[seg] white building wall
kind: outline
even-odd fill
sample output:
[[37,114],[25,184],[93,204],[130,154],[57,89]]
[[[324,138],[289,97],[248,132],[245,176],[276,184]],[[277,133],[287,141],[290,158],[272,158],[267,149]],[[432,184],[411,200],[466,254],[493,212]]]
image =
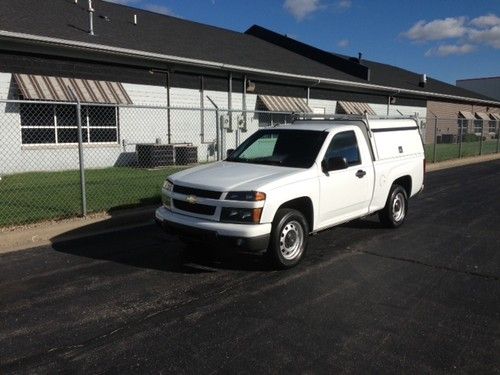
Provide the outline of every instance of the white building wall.
[[324,114],[335,114],[336,107],[337,101],[333,100],[328,100],[316,99],[310,98],[308,103],[309,107],[314,111],[312,112],[318,113],[322,110]]
[[[260,115],[253,112],[256,108],[257,95],[252,93],[246,95],[246,115],[238,111],[243,109],[243,94],[237,92],[232,94],[232,111],[228,112],[228,92],[205,90],[204,97],[203,127],[202,121],[200,89],[170,88],[171,107],[177,108],[169,111],[165,108],[167,104],[167,91],[166,87],[123,83],[123,85],[135,105],[120,107],[118,111],[118,126],[119,132],[117,144],[90,144],[84,145],[85,168],[99,168],[132,165],[136,162],[136,143],[168,143],[168,120],[170,114],[170,143],[190,143],[198,147],[198,161],[210,161],[215,159],[217,132],[216,125],[217,121],[215,108],[205,96],[209,96],[219,107],[219,122],[231,116],[233,132],[224,131],[224,150],[234,148],[261,127],[269,122],[269,115]],[[34,171],[71,170],[78,168],[78,145],[22,145],[19,109],[17,104],[0,103],[0,174]],[[17,92],[10,73],[0,73],[0,99],[17,99]],[[333,100],[324,100],[311,98],[308,105],[318,113],[335,114],[337,101]],[[417,107],[392,105],[390,115],[413,115],[417,113],[425,120],[426,114],[426,107]],[[370,104],[377,114],[385,115],[387,108],[384,104]],[[237,127],[246,118],[246,133]]]

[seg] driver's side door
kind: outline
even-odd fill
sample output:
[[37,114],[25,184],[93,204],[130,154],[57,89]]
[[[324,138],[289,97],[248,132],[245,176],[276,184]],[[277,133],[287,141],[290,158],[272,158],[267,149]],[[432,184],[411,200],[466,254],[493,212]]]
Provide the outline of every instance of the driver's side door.
[[344,169],[328,171],[324,170],[320,177],[320,227],[325,227],[367,214],[372,192],[374,175],[372,162],[368,148],[361,132],[350,130],[335,134],[330,143],[324,157],[322,165],[326,165],[329,158],[338,157],[346,159],[347,164]]

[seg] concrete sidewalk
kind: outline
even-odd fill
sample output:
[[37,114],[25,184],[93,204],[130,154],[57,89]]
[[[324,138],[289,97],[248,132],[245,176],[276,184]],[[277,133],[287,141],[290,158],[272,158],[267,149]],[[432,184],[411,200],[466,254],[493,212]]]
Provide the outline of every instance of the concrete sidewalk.
[[[139,208],[108,213],[102,213],[92,214],[84,218],[74,218],[56,221],[50,221],[0,230],[0,254],[40,246],[50,245],[52,243],[66,241],[74,239],[86,237],[152,224],[154,212],[157,206],[148,206]],[[484,162],[500,159],[500,154],[491,154],[475,157],[456,159],[427,165],[427,172],[438,171],[444,169]]]

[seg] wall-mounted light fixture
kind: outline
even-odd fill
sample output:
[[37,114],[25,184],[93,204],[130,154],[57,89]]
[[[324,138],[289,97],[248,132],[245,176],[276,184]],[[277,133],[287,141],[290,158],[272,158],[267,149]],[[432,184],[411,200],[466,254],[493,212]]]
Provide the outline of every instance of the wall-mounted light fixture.
[[247,80],[246,87],[246,91],[249,92],[255,92],[255,83],[249,80]]

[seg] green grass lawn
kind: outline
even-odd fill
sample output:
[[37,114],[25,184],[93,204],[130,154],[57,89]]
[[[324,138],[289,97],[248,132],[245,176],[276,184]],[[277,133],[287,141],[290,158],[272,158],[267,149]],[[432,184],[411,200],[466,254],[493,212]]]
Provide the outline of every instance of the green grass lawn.
[[[81,214],[81,201],[79,175],[79,171],[63,171],[61,172],[37,172],[3,176],[0,182],[0,226],[6,226],[37,222],[37,221],[75,216]],[[160,192],[163,182],[167,176],[184,168],[182,167],[172,167],[154,170],[124,167],[86,170],[87,207],[89,212],[109,211],[116,209],[160,202]]]
[[[435,162],[458,158],[459,144],[436,144],[436,158]],[[463,157],[474,156],[479,155],[480,146],[480,142],[462,142],[461,156]],[[495,140],[493,141],[483,141],[483,147],[482,154],[496,153],[497,141]],[[425,152],[426,158],[428,162],[434,162],[433,157],[433,144],[425,144]]]
[[[60,172],[37,172],[3,176],[0,182],[0,227],[30,223],[50,219],[56,219],[81,215],[81,201],[79,175],[79,171],[62,171]],[[109,211],[124,208],[156,203],[160,203],[160,192],[163,182],[167,176],[184,168],[182,167],[171,167],[155,170],[150,170],[126,167],[115,167],[111,168],[86,170],[87,207],[89,212]],[[436,161],[442,161],[458,157],[458,144],[437,144],[436,149]],[[462,157],[479,155],[479,142],[462,143]],[[483,142],[483,154],[496,152],[496,141]],[[426,157],[428,161],[433,162],[433,144],[425,145]]]

